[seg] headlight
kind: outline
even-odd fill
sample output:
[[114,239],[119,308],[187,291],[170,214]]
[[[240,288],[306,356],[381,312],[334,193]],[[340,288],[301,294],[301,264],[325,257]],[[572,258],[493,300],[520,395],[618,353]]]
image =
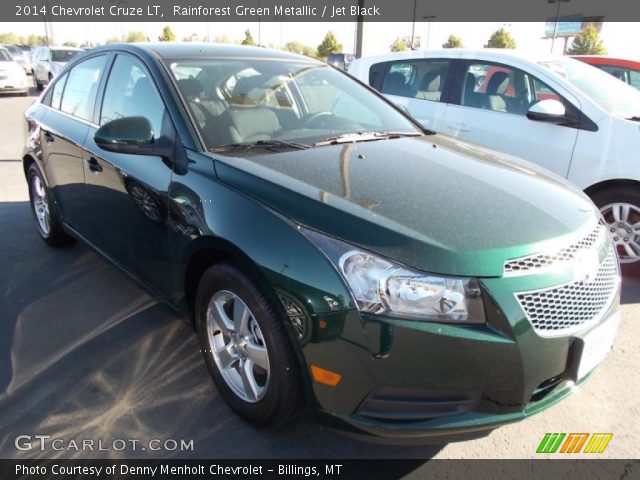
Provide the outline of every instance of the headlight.
[[480,324],[485,322],[484,308],[477,280],[472,278],[448,277],[416,271],[387,259],[311,230],[303,229],[304,234],[323,251],[339,270],[350,289],[360,311],[370,313],[416,320],[465,324]]

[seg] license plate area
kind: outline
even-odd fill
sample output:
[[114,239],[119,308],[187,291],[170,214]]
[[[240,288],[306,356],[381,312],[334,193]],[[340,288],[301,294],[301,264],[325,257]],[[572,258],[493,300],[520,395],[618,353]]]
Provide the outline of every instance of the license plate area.
[[576,377],[579,382],[602,362],[606,357],[612,348],[617,332],[620,319],[619,314],[615,314],[599,325],[576,339],[577,346],[580,353]]

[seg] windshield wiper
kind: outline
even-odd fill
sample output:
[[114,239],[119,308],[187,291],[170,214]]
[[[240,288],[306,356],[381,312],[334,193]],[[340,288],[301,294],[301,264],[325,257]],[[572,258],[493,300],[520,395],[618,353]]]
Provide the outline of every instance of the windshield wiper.
[[640,122],[640,116],[634,115],[635,116],[627,117],[627,120],[635,121],[636,122]]
[[259,148],[277,151],[284,149],[295,149],[299,150],[311,148],[313,146],[301,143],[278,140],[260,140],[253,142],[248,142],[236,143],[215,147],[209,150],[215,152],[238,149],[247,149],[245,150]]
[[352,133],[347,133],[326,138],[315,143],[314,146],[321,146],[345,143],[352,143],[356,142],[394,139],[404,137],[422,136],[424,133],[416,132],[356,132]]

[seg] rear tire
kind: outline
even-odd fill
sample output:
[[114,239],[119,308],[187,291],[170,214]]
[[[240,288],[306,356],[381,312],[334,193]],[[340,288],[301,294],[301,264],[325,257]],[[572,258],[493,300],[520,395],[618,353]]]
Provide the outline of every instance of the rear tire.
[[56,210],[49,190],[39,170],[35,164],[31,164],[28,170],[27,177],[29,189],[30,203],[40,237],[49,245],[55,247],[60,247],[72,244],[76,241],[64,231],[62,224]]
[[633,265],[633,269],[640,266],[640,188],[626,185],[620,185],[615,187],[600,191],[592,195],[592,199],[601,211],[607,225],[608,230],[616,246],[621,264],[625,265],[625,270]]
[[195,318],[204,357],[213,379],[221,395],[235,412],[247,420],[257,425],[275,425],[288,423],[301,414],[304,403],[302,375],[291,341],[282,318],[261,286],[236,265],[229,263],[220,263],[209,268],[204,274],[198,286],[195,302]]

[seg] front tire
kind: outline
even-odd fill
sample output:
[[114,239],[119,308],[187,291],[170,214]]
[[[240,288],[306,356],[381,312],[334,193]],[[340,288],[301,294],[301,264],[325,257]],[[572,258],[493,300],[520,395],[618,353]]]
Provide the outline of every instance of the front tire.
[[63,229],[62,224],[55,209],[50,192],[39,170],[35,164],[31,164],[28,170],[27,177],[29,189],[30,203],[32,210],[40,236],[48,245],[56,247],[69,245],[74,243],[73,238],[66,234]]
[[283,319],[262,287],[241,269],[230,263],[222,263],[210,267],[204,274],[198,286],[195,303],[195,319],[205,360],[215,383],[220,393],[234,411],[247,420],[258,425],[284,424],[293,420],[301,413],[304,402],[302,379],[299,365]]
[[609,232],[617,249],[620,263],[640,265],[640,190],[636,187],[621,185],[614,188],[600,191],[593,195],[592,199],[601,211]]

